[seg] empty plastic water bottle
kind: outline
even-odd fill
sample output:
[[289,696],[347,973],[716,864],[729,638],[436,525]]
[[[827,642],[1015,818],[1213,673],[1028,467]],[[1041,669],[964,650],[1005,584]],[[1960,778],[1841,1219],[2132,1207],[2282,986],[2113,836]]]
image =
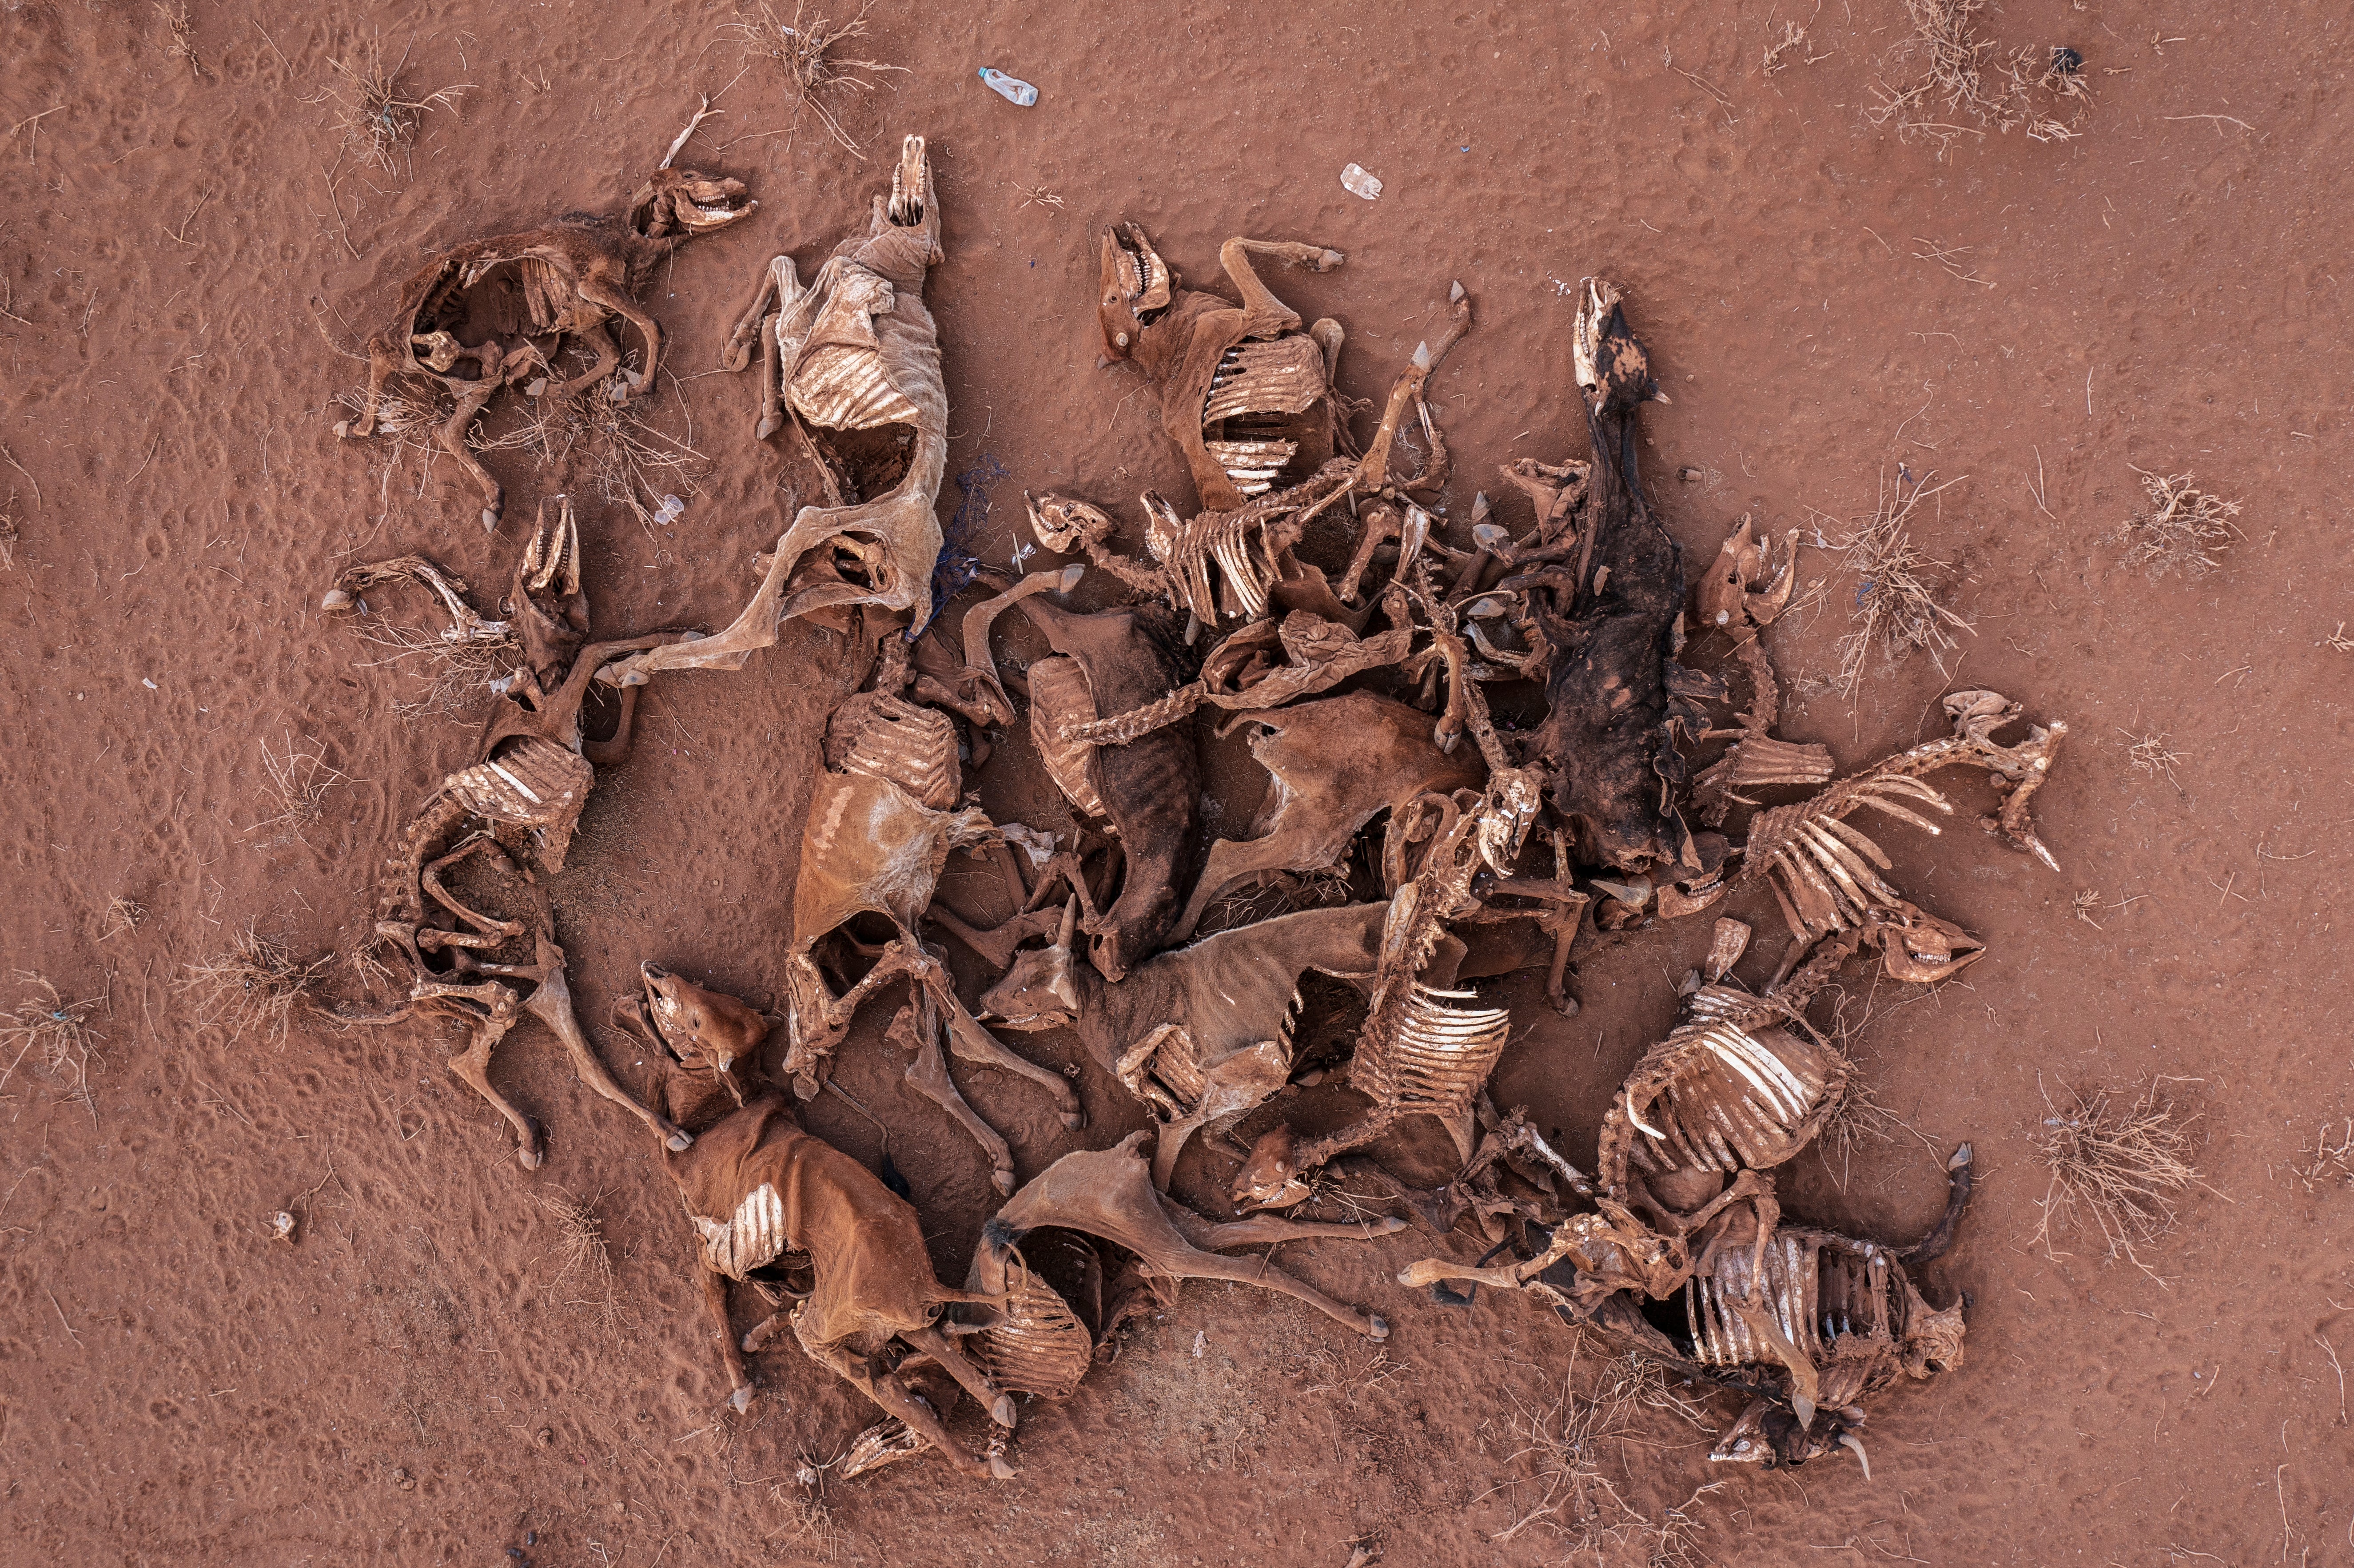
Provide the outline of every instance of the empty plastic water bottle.
[[674,494],[665,494],[652,517],[656,526],[666,526],[682,514],[684,509],[684,503],[682,499]]
[[1370,201],[1379,197],[1383,190],[1383,182],[1353,162],[1347,164],[1341,172],[1341,182],[1352,193]]
[[991,68],[981,68],[977,73],[986,85],[1018,107],[1033,107],[1037,101],[1037,90],[1033,85]]

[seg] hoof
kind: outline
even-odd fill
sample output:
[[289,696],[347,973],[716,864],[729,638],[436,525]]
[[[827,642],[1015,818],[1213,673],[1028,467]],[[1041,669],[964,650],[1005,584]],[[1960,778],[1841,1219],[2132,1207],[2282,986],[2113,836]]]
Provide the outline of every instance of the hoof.
[[1368,1326],[1367,1336],[1376,1341],[1385,1340],[1389,1336],[1390,1329],[1385,1319],[1378,1314],[1367,1314]]
[[997,1425],[1011,1430],[1017,1425],[1017,1411],[1011,1394],[1001,1393],[991,1407],[991,1417]]
[[1345,263],[1345,254],[1330,249],[1323,250],[1316,261],[1311,264],[1312,270],[1319,272],[1327,271],[1340,267]]
[[754,1390],[750,1384],[737,1386],[731,1394],[727,1403],[730,1407],[739,1414],[748,1412],[753,1401]]
[[781,428],[782,420],[774,415],[761,418],[756,428],[756,440],[767,440]]
[[1087,1124],[1087,1118],[1083,1109],[1062,1113],[1061,1118],[1062,1123],[1067,1130],[1077,1130],[1084,1128]]
[[692,1147],[694,1140],[693,1135],[680,1129],[673,1129],[666,1138],[665,1144],[668,1150],[673,1153],[682,1152]]
[[1002,1457],[991,1454],[987,1460],[988,1473],[992,1479],[1002,1481],[1015,1478],[1016,1473]]
[[1391,1234],[1407,1228],[1408,1221],[1395,1216],[1387,1216],[1380,1220],[1367,1223],[1369,1234],[1374,1235],[1384,1235]]
[[1001,1197],[1009,1197],[1014,1192],[1016,1184],[1013,1172],[1009,1169],[1002,1169],[991,1171],[991,1186]]
[[354,598],[349,592],[340,589],[334,589],[328,592],[322,599],[321,608],[323,611],[334,612],[349,609],[355,602]]
[[495,533],[500,521],[502,507],[497,505],[491,505],[483,508],[481,514],[482,524],[487,533]]
[[522,1145],[517,1148],[516,1158],[519,1165],[525,1171],[537,1171],[544,1163],[544,1150],[535,1145]]
[[334,432],[340,439],[350,439],[352,435],[352,422],[348,419],[337,421],[334,427]]

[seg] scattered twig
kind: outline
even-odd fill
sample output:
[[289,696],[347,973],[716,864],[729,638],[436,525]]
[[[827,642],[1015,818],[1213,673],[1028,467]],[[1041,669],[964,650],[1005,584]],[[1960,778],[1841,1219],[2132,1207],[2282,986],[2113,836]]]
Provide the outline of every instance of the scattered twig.
[[96,939],[102,941],[136,929],[148,914],[143,904],[118,894],[111,899],[104,915],[104,924]]
[[397,156],[414,143],[424,115],[435,108],[455,109],[461,93],[472,89],[472,84],[454,84],[418,97],[408,97],[400,80],[414,44],[387,69],[383,61],[380,37],[366,40],[350,58],[331,59],[330,67],[343,78],[344,87],[328,92],[336,106],[336,122],[345,149],[356,154],[363,164],[392,172]]
[[20,969],[15,979],[31,993],[0,1024],[0,1054],[7,1056],[7,1065],[0,1070],[1,1089],[27,1054],[37,1054],[38,1069],[66,1082],[68,1098],[82,1102],[96,1117],[87,1084],[93,1043],[105,1037],[86,1023],[87,1015],[105,1000],[102,995],[68,1003],[47,977]]
[[247,833],[270,827],[281,830],[274,842],[283,843],[302,838],[302,831],[320,818],[327,790],[349,781],[347,776],[326,763],[316,742],[310,742],[310,751],[294,748],[290,735],[284,737],[282,750],[274,752],[266,739],[260,744],[264,768],[281,809],[279,813],[249,825]]
[[1973,624],[1938,601],[1946,588],[1947,564],[1926,556],[1913,544],[1909,522],[1920,503],[1960,483],[1966,475],[1932,487],[1933,473],[1915,481],[1902,466],[1893,488],[1884,484],[1874,516],[1831,546],[1859,580],[1850,619],[1856,628],[1840,641],[1840,691],[1851,697],[1861,681],[1868,654],[1878,646],[1893,660],[1916,648],[1927,650],[1942,673],[1945,653],[1957,646],[1951,630],[1974,631]]

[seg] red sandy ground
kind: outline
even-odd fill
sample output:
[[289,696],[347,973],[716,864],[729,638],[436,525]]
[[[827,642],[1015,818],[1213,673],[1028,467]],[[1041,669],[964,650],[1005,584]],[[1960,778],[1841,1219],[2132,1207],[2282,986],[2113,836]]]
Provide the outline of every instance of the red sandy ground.
[[[1143,219],[1174,262],[1205,282],[1232,232],[1311,239],[1347,251],[1343,270],[1276,285],[1349,330],[1352,392],[1386,386],[1459,277],[1479,303],[1436,383],[1461,515],[1498,463],[1583,451],[1567,389],[1574,281],[1626,286],[1673,404],[1648,414],[1648,477],[1689,551],[1748,511],[1776,530],[1869,514],[1897,466],[1964,476],[1918,530],[1978,629],[1945,673],[1875,662],[1854,702],[1822,683],[1854,582],[1811,550],[1826,603],[1772,634],[1799,697],[1783,729],[1855,764],[1931,733],[1953,684],[1985,685],[2074,727],[2038,807],[2058,876],[1967,829],[1925,842],[1905,829],[1899,880],[1988,954],[1934,998],[1880,990],[1857,1045],[1872,1090],[1917,1137],[1783,1174],[1798,1215],[1901,1241],[1935,1213],[1939,1154],[1975,1139],[1986,1179],[1932,1289],[1974,1295],[1967,1366],[1873,1409],[1875,1480],[1841,1459],[1790,1475],[1710,1473],[1707,1436],[1647,1414],[1604,1472],[1654,1517],[1710,1481],[1693,1545],[1719,1563],[2354,1562],[2349,1431],[2328,1348],[2354,1354],[2344,1178],[2311,1188],[2291,1171],[2347,1114],[2344,14],[2313,0],[2263,10],[2024,3],[1987,19],[2004,43],[2082,48],[2097,98],[2081,140],[1966,139],[1942,164],[1862,118],[1904,25],[1894,0],[1824,7],[1809,33],[1824,58],[1763,76],[1780,18],[1760,5],[1048,8],[878,15],[864,52],[910,68],[844,111],[875,150],[931,138],[949,259],[933,275],[953,408],[951,471],[1007,469],[984,548],[1002,562],[1025,486],[1122,509],[1147,485],[1187,493],[1129,373],[1095,368],[1096,227]],[[421,550],[494,592],[538,497],[560,485],[504,452],[513,522],[488,539],[447,462],[330,432],[362,367],[344,357],[429,247],[620,200],[660,154],[701,91],[725,114],[686,160],[750,180],[762,207],[687,249],[648,291],[672,336],[652,419],[706,458],[684,517],[659,535],[616,507],[584,517],[599,625],[721,624],[782,517],[779,458],[750,441],[749,380],[709,374],[739,299],[780,248],[806,270],[887,176],[792,118],[726,5],[198,5],[201,74],[148,6],[12,2],[0,16],[0,485],[22,533],[1,576],[6,952],[69,998],[102,997],[88,1104],[28,1062],[0,1103],[0,1556],[7,1561],[1341,1564],[1362,1537],[1394,1564],[1547,1561],[1568,1541],[1543,1520],[1515,1419],[1557,1400],[1574,1345],[1532,1300],[1442,1312],[1390,1280],[1421,1239],[1289,1249],[1285,1263],[1388,1315],[1389,1376],[1365,1345],[1290,1302],[1225,1286],[1186,1289],[1071,1402],[1032,1407],[1013,1448],[1020,1479],[982,1487],[922,1461],[833,1490],[812,1528],[790,1476],[875,1413],[788,1344],[758,1362],[764,1399],[748,1419],[724,1410],[675,1204],[635,1126],[578,1086],[535,1027],[511,1036],[493,1070],[548,1129],[551,1153],[519,1171],[505,1126],[443,1070],[433,1029],[298,1028],[282,1045],[224,1036],[173,986],[254,921],[300,952],[346,947],[366,931],[373,868],[420,797],[466,756],[468,723],[392,711],[417,685],[316,610],[349,559]],[[653,958],[764,1001],[823,714],[850,687],[839,642],[806,628],[736,675],[667,677],[646,698],[636,758],[600,785],[559,890],[561,931],[586,1015]],[[2106,1260],[2096,1236],[2031,1247],[2044,1181],[2030,1141],[2062,1086],[2128,1086],[2157,1074],[2201,1115],[2204,1181],[2149,1268]],[[1497,1081],[1586,1159],[1607,1090],[1670,1018],[1707,922],[1587,947],[1567,1024],[1515,992],[1533,1028]],[[879,1008],[843,1054],[843,1080],[898,1130],[940,1273],[957,1279],[988,1208],[985,1165],[901,1086]],[[410,87],[467,83],[394,175],[338,165],[328,62],[380,27]],[[2188,471],[2243,499],[2244,537],[2219,573],[2155,584],[2119,565],[2115,531],[2139,499],[2136,472]],[[969,1093],[1015,1141],[1024,1175],[1139,1123],[1090,1066],[1091,1128],[1065,1134],[1034,1091],[985,1073]],[[261,747],[310,741],[346,777],[299,838],[252,826],[271,814]],[[595,1202],[615,1262],[610,1304],[563,1272],[545,1193]],[[982,777],[1001,816],[1039,800],[1029,763]],[[874,1130],[829,1098],[811,1123],[871,1160]],[[972,73],[993,63],[1040,84],[1019,111]],[[1192,1150],[1179,1189],[1206,1202],[1227,1156]],[[1256,797],[1230,760],[1213,790],[1238,823]],[[2163,734],[2171,775],[2135,769],[2133,736]],[[109,899],[143,904],[136,930],[101,938]],[[1360,161],[1388,183],[1369,205],[1336,175]]]

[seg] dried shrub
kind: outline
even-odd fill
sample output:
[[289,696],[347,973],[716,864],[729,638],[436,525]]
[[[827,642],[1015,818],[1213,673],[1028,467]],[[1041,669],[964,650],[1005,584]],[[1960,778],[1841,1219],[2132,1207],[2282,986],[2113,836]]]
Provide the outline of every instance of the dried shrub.
[[327,790],[348,781],[347,776],[326,763],[317,741],[308,741],[309,750],[294,747],[289,734],[274,752],[266,739],[261,745],[264,769],[271,794],[281,809],[277,813],[256,822],[244,831],[250,832],[271,827],[279,831],[271,842],[281,844],[302,840],[304,830],[316,821],[322,813]]
[[2034,1139],[2037,1159],[2049,1173],[2046,1193],[2039,1202],[2042,1216],[2031,1239],[2053,1257],[2052,1230],[2092,1223],[2100,1231],[2111,1257],[2123,1257],[2147,1271],[2135,1250],[2167,1234],[2178,1222],[2176,1196],[2199,1181],[2189,1127],[2195,1117],[2178,1119],[2177,1108],[2163,1098],[2155,1082],[2119,1109],[2117,1091],[2102,1090],[2088,1097],[2071,1088],[2064,1107],[2045,1097],[2050,1112]]
[[595,1207],[596,1198],[585,1201],[569,1192],[560,1191],[541,1195],[539,1205],[555,1219],[558,1231],[558,1254],[563,1263],[552,1284],[578,1273],[601,1294],[610,1298],[614,1276],[610,1246]]
[[1943,673],[1945,654],[1958,645],[1951,632],[1974,630],[1972,624],[1940,601],[1951,588],[1949,564],[1928,556],[1913,542],[1909,524],[1919,504],[1960,482],[1965,476],[1931,487],[1932,474],[1915,480],[1902,467],[1894,485],[1883,488],[1873,516],[1830,546],[1858,580],[1850,619],[1855,629],[1839,641],[1840,694],[1852,697],[1861,682],[1869,655],[1876,646],[1893,662],[1916,649],[1926,650]]
[[455,84],[412,99],[400,80],[408,61],[408,50],[389,69],[384,64],[380,38],[370,38],[346,58],[329,61],[343,85],[328,90],[343,146],[366,165],[392,172],[397,157],[413,143],[425,113],[435,108],[455,108],[459,96],[472,84]]
[[299,964],[285,947],[260,937],[250,927],[235,938],[228,950],[187,968],[188,972],[175,988],[194,997],[200,1025],[223,1025],[233,1042],[251,1033],[282,1044],[297,1009],[318,1006],[313,992],[320,973],[332,962],[332,954]]
[[18,970],[14,977],[29,993],[0,1028],[0,1055],[6,1056],[7,1065],[0,1070],[0,1089],[29,1054],[35,1057],[39,1070],[64,1083],[68,1097],[94,1111],[87,1078],[94,1043],[105,1037],[87,1025],[87,1015],[105,1000],[99,996],[68,1003],[49,980],[36,972]]
[[101,941],[135,930],[147,916],[147,910],[143,905],[126,896],[118,895],[110,899],[97,938]]
[[1666,1413],[1696,1430],[1709,1430],[1699,1408],[1671,1393],[1659,1366],[1629,1355],[1606,1361],[1585,1393],[1577,1392],[1577,1350],[1575,1346],[1554,1403],[1542,1410],[1514,1398],[1510,1430],[1522,1446],[1511,1459],[1522,1473],[1490,1490],[1535,1490],[1535,1499],[1512,1525],[1489,1538],[1499,1544],[1539,1528],[1561,1539],[1570,1558],[1590,1553],[1597,1560],[1633,1550],[1648,1563],[1679,1565],[1698,1561],[1692,1538],[1699,1525],[1688,1510],[1723,1483],[1706,1485],[1656,1520],[1631,1504],[1604,1467],[1604,1445],[1656,1446],[1638,1413],[1646,1409]]
[[2218,556],[2243,535],[2232,520],[2241,513],[2241,504],[2193,488],[2190,473],[2169,476],[2144,472],[2143,481],[2149,498],[2148,507],[2127,520],[2120,532],[2126,547],[2125,565],[2147,567],[2153,581],[2179,571],[2195,579],[2219,566]]
[[[1866,118],[1875,125],[1893,124],[1902,139],[1935,144],[1942,162],[1956,139],[2023,127],[2034,141],[2062,141],[2075,137],[2091,94],[2082,74],[2083,58],[2071,48],[2055,48],[2042,53],[2025,45],[2007,51],[1979,31],[1978,19],[1988,0],[1904,0],[1913,32],[1902,48],[1914,70],[1903,84],[1876,83]],[[2057,118],[2063,104],[2076,105],[2069,120]]]
[[361,618],[355,628],[364,641],[388,651],[382,658],[355,662],[355,668],[394,667],[423,682],[423,693],[406,701],[396,699],[391,705],[397,717],[410,722],[434,715],[462,722],[471,708],[490,692],[489,683],[502,673],[516,645],[511,641],[451,640],[437,632],[392,620],[383,614],[371,612]]
[[863,160],[864,150],[843,127],[836,106],[875,90],[887,72],[907,73],[907,68],[840,54],[841,48],[867,35],[866,19],[874,5],[868,0],[847,20],[838,24],[824,16],[809,15],[806,4],[796,3],[790,22],[781,20],[765,0],[760,0],[758,17],[730,25],[746,38],[747,54],[773,59],[781,68],[795,103],[795,121],[804,108],[813,113],[828,133],[842,148]]

